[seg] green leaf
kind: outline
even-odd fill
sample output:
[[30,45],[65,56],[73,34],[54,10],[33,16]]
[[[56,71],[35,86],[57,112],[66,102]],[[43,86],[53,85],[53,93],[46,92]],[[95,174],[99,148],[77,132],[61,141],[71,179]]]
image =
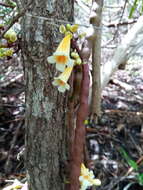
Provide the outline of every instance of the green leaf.
[[122,155],[126,160],[130,167],[131,167],[136,170],[138,170],[138,166],[136,162],[129,157],[129,156],[123,148],[120,148],[120,152]]
[[143,2],[142,0],[141,11],[142,13],[143,11]]
[[120,148],[120,152],[125,159],[128,160],[130,159],[128,155],[124,149],[122,148]]
[[140,0],[134,0],[134,2],[129,14],[129,18],[132,18],[133,14],[134,13],[136,8],[137,8],[138,2]]
[[138,166],[136,162],[133,160],[130,159],[129,158],[128,163],[133,169],[138,170]]
[[143,185],[143,173],[139,173],[137,176],[137,178],[139,182],[140,185]]

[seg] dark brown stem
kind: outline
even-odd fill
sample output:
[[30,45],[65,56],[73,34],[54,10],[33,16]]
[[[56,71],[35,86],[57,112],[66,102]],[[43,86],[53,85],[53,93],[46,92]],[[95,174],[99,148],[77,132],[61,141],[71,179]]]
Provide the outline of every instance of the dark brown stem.
[[82,58],[81,51],[78,46],[77,43],[77,39],[73,38],[72,41],[71,46],[74,50],[75,48],[78,54],[79,54],[80,58]]
[[84,122],[87,117],[88,113],[88,104],[89,86],[89,69],[88,64],[85,64],[81,67],[83,67],[83,78],[81,86],[80,98],[79,107],[77,112],[76,125],[74,142],[73,146],[73,150],[71,155],[70,176],[70,186],[69,190],[79,190],[80,185],[79,182],[80,171],[81,167],[81,163],[83,162],[84,158],[83,159],[85,140],[85,129]]
[[72,147],[74,140],[74,135],[75,131],[74,130],[74,122],[75,116],[74,105],[73,90],[73,84],[74,78],[75,76],[73,71],[69,82],[71,87],[72,87],[72,91],[69,95],[68,106],[68,115],[67,113],[68,117],[67,119],[68,123],[68,137],[69,141],[68,139],[69,154],[69,161],[71,157]]

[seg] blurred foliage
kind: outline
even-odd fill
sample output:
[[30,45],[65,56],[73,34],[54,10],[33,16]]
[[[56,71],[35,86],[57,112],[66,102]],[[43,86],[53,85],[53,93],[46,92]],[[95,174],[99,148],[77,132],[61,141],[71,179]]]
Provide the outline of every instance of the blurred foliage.
[[12,17],[16,11],[17,10],[16,3],[10,0],[5,0],[4,2],[3,0],[3,5],[0,5],[0,24],[9,24],[10,21]]
[[127,153],[123,148],[120,148],[120,152],[122,156],[126,161],[131,168],[133,168],[133,169],[137,174],[136,173],[136,178],[139,184],[142,185],[143,185],[143,173],[141,172],[140,171],[140,167],[137,163],[137,162],[130,158],[130,157]]
[[143,12],[143,0],[134,0],[129,13],[129,19],[130,17],[131,19],[136,11],[139,12],[140,16]]
[[13,28],[14,27],[10,28],[3,36],[3,33],[12,21],[12,20],[16,13],[17,15],[17,7],[15,2],[11,0],[4,0],[6,1],[2,1],[0,5],[0,36],[1,34],[0,43],[0,59],[9,58],[7,59],[11,58],[17,47],[17,42],[16,44],[17,39],[17,35]]

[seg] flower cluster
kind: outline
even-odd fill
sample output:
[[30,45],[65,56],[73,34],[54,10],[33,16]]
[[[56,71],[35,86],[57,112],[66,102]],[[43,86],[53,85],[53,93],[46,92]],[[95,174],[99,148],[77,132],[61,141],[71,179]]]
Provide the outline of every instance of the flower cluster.
[[81,38],[80,35],[78,35],[77,30],[78,30],[78,26],[77,24],[73,25],[67,24],[66,26],[62,25],[61,25],[59,29],[60,33],[64,34],[65,37],[63,38],[53,55],[48,57],[47,59],[48,63],[53,64],[55,63],[55,66],[58,71],[63,72],[57,77],[55,77],[53,82],[51,83],[55,86],[57,86],[59,91],[61,92],[65,92],[65,91],[70,89],[70,87],[68,83],[67,83],[69,79],[73,69],[74,65],[78,65],[82,64],[82,61],[78,53],[75,49],[71,50],[71,39],[74,38],[74,35],[78,36]]
[[[17,36],[16,32],[12,29],[9,29],[4,35],[4,39],[3,39],[1,44],[0,42],[0,59],[3,58],[8,57],[12,57],[13,53],[14,53],[14,49],[12,47],[13,43],[17,41]],[[0,29],[4,29],[1,27],[4,27],[1,23],[0,28]],[[9,45],[10,43],[10,47]]]
[[57,70],[62,72],[57,78],[56,76],[52,84],[56,86],[58,86],[58,90],[61,92],[65,92],[65,90],[69,90],[70,88],[69,84],[67,82],[71,74],[74,64],[74,59],[73,61],[70,57],[70,51],[71,35],[69,34],[65,36],[59,45],[57,49],[53,54],[53,55],[48,57],[48,63],[52,64],[56,63],[56,68]]
[[85,167],[85,166],[82,162],[81,167],[81,173],[79,177],[80,184],[81,186],[80,190],[85,190],[89,187],[94,185],[99,186],[101,185],[101,181],[99,179],[95,179],[94,176],[93,171],[89,171],[89,169]]
[[12,56],[14,51],[13,50],[13,49],[4,48],[0,48],[0,58],[7,57],[11,56],[10,57]]
[[58,71],[63,72],[57,77],[55,77],[53,82],[51,83],[55,86],[57,86],[59,91],[61,92],[65,92],[65,90],[69,90],[70,88],[69,84],[67,83],[69,79],[73,69],[74,65],[79,64],[81,64],[81,60],[80,57],[76,51],[77,50],[73,50],[73,52],[71,52],[71,40],[73,37],[74,33],[76,33],[78,28],[78,25],[74,25],[72,26],[69,24],[67,24],[66,27],[63,25],[60,26],[60,32],[64,34],[65,36],[60,43],[58,47],[51,57],[50,55],[47,59],[48,63],[53,64],[55,63],[55,66]]

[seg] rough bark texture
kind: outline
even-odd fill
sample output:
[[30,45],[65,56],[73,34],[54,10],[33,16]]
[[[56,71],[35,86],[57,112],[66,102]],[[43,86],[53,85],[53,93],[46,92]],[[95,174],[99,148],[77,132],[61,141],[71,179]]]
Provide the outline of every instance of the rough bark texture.
[[[24,40],[22,46],[23,57],[25,68],[26,90],[26,162],[27,174],[28,172],[29,189],[36,190],[65,190],[65,170],[67,158],[67,149],[66,144],[67,138],[67,132],[65,124],[65,116],[67,104],[66,105],[67,100],[66,95],[58,92],[56,88],[53,87],[52,82],[56,72],[54,66],[47,63],[47,56],[51,55],[57,46],[61,38],[61,36],[58,31],[58,27],[43,19],[25,15],[25,16],[22,22],[23,38]],[[27,11],[28,14],[50,18],[62,19],[72,21],[73,17],[73,0],[33,0],[32,4]],[[22,0],[23,6],[24,6],[30,1],[28,0]]]

